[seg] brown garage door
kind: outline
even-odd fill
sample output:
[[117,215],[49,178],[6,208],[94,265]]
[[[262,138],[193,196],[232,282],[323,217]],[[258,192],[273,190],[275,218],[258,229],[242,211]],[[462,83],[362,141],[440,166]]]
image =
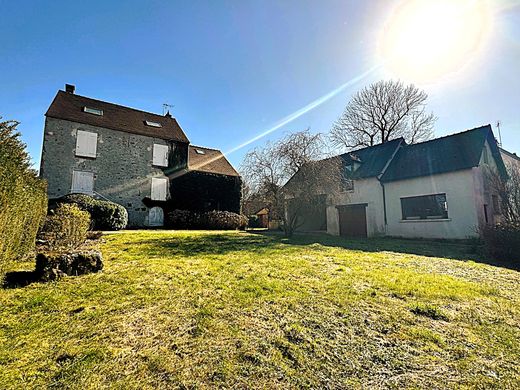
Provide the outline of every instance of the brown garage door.
[[367,237],[366,204],[358,204],[352,205],[338,206],[339,218],[340,235],[346,237]]

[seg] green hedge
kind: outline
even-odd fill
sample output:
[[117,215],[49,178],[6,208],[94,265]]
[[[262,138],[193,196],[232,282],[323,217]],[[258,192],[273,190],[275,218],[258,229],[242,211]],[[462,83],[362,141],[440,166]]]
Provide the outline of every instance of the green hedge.
[[127,226],[128,220],[128,214],[126,209],[122,205],[107,201],[95,199],[90,196],[83,194],[70,194],[54,200],[53,201],[54,204],[65,203],[72,203],[78,205],[79,208],[90,213],[95,230],[118,230],[123,229]]
[[39,179],[35,171],[30,168],[30,160],[23,143],[20,139],[20,135],[16,130],[18,123],[14,121],[0,121],[0,272],[6,261],[24,258],[34,249],[36,235],[44,220],[47,209],[46,183]]

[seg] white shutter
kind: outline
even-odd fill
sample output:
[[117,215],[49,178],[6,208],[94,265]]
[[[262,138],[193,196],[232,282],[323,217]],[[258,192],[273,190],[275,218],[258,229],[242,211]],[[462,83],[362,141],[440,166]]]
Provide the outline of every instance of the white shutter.
[[154,144],[153,147],[153,165],[156,166],[167,167],[168,165],[168,146],[166,145]]
[[94,185],[94,176],[93,172],[78,171],[74,170],[72,177],[72,184],[71,193],[81,193],[92,194]]
[[168,179],[166,178],[152,178],[151,185],[151,199],[154,200],[166,200]]
[[77,133],[76,156],[96,158],[97,146],[97,133],[90,132],[78,130]]

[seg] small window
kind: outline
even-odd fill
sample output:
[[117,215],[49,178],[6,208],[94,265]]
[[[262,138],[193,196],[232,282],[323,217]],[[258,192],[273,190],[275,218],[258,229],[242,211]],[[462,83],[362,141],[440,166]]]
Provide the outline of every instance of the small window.
[[79,171],[73,170],[72,181],[71,193],[77,193],[92,194],[94,186],[94,176],[93,172]]
[[492,197],[493,211],[495,215],[500,215],[501,213],[500,200],[498,196],[499,195],[492,195]]
[[354,180],[349,179],[345,179],[343,182],[343,187],[344,191],[354,191]]
[[446,198],[446,194],[436,194],[434,195],[419,196],[413,197],[401,198],[402,214],[404,220],[440,219],[448,219],[448,210]]
[[84,112],[100,116],[103,116],[103,110],[95,108],[85,106],[83,110]]
[[163,167],[167,167],[168,165],[168,155],[169,149],[167,145],[154,144],[153,147],[153,158],[152,165],[157,166]]
[[195,151],[196,153],[201,155],[205,155],[206,153],[204,150],[200,149],[195,149]]
[[77,131],[76,148],[75,154],[79,157],[83,157],[96,158],[97,146],[97,133],[90,132],[79,130]]
[[145,121],[145,124],[148,126],[160,128],[163,126],[160,123],[151,121]]
[[163,201],[166,200],[167,196],[167,189],[168,179],[166,178],[152,178],[151,183],[151,199],[154,200],[159,200]]

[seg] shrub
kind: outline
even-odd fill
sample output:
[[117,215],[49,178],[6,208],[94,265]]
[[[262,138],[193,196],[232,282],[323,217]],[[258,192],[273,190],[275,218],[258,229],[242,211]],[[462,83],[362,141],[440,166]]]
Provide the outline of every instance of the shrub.
[[240,229],[242,230],[246,228],[248,221],[247,217],[232,212],[226,211],[211,211],[201,214],[201,220],[200,222],[203,228],[207,229],[224,230]]
[[75,204],[59,204],[55,209],[51,210],[47,217],[41,233],[39,237],[46,241],[50,248],[56,249],[61,248],[75,248],[85,242],[91,222],[90,214],[82,210]]
[[36,172],[30,168],[30,160],[23,143],[20,139],[20,135],[16,130],[18,123],[14,121],[0,122],[0,272],[2,271],[3,265],[6,261],[26,257],[34,248],[36,235],[45,218],[47,206],[46,183],[38,178]]
[[94,199],[93,197],[83,194],[68,194],[54,201],[56,203],[69,203],[76,204],[81,209],[90,213],[93,224],[93,229],[98,230],[119,230],[125,228],[128,222],[128,214],[126,209],[122,205],[107,201]]
[[195,213],[191,212],[187,210],[174,210],[167,214],[167,225],[172,228],[181,229],[185,229],[196,228],[197,222]]
[[520,224],[516,223],[509,223],[507,224],[499,224],[495,226],[487,226],[482,229],[481,235],[484,242],[487,253],[494,259],[509,262],[520,262]]
[[168,214],[167,222],[169,227],[181,229],[202,229],[229,230],[238,229],[243,230],[247,227],[248,219],[246,216],[227,211],[211,211],[203,213],[197,213],[186,210],[174,210]]

